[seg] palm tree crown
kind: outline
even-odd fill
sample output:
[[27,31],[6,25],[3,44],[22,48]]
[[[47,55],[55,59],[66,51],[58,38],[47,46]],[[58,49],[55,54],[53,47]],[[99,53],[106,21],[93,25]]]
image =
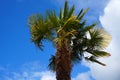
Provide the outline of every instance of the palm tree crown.
[[[98,61],[97,58],[108,56],[110,56],[110,54],[102,50],[109,45],[110,37],[107,33],[103,28],[97,27],[97,25],[98,24],[94,23],[90,25],[86,25],[86,20],[83,20],[84,15],[85,15],[88,10],[88,9],[83,10],[82,8],[78,14],[79,15],[75,15],[75,9],[74,5],[70,8],[68,7],[68,3],[66,0],[63,11],[61,8],[59,15],[56,15],[55,11],[47,11],[45,17],[40,14],[37,14],[30,16],[29,21],[30,30],[31,34],[31,38],[32,42],[34,42],[36,46],[40,48],[42,51],[43,47],[42,42],[45,40],[49,40],[53,42],[54,45],[57,50],[56,55],[52,55],[50,59],[50,63],[49,66],[51,70],[56,71],[57,71],[58,67],[57,66],[59,61],[58,57],[64,52],[64,53],[68,53],[67,56],[65,58],[69,57],[68,61],[70,61],[70,66],[74,65],[74,64],[78,63],[83,59],[101,64],[101,65],[105,66],[105,64],[101,62]],[[86,56],[86,54],[91,54],[88,56]],[[65,49],[61,49],[64,48],[66,48]],[[64,60],[63,60],[64,62],[66,61]],[[70,70],[71,72],[71,67]],[[64,50],[66,49],[66,51]],[[70,54],[70,58],[69,56]],[[66,78],[65,80],[67,80]]]

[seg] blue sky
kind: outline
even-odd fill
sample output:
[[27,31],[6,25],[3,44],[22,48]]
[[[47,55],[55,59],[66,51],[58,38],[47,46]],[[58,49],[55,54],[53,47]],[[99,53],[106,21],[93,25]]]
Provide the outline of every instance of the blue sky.
[[[59,11],[60,6],[63,7],[64,1],[65,0],[55,0],[57,1],[51,0],[4,0],[0,0],[0,80],[48,80],[53,80],[55,76],[54,74],[49,71],[47,67],[50,56],[55,53],[55,50],[50,42],[44,42],[45,48],[44,46],[44,51],[42,52],[37,48],[35,47],[33,43],[30,42],[30,36],[29,29],[27,24],[28,18],[31,14],[39,13],[43,15],[45,14],[46,10],[54,10]],[[117,24],[115,23],[108,25],[108,21],[114,19],[112,18],[106,17],[106,15],[109,16],[115,15],[111,13],[113,9],[112,8],[111,3],[114,3],[116,6],[116,3],[108,0],[102,0],[99,2],[96,0],[91,1],[89,0],[79,0],[75,1],[73,0],[69,0],[69,4],[70,6],[74,4],[75,4],[76,10],[76,14],[81,8],[85,8],[89,7],[90,11],[88,13],[85,18],[87,19],[88,24],[98,21],[101,24],[98,24],[102,26],[107,29],[110,34],[115,37],[112,38],[116,39],[112,42],[117,42],[116,37],[114,33],[117,33],[116,30],[112,29],[108,29],[110,27],[105,27],[103,26],[115,26],[112,24]],[[73,68],[72,77],[73,80],[77,80],[81,79],[88,80],[104,80],[106,79],[101,79],[98,77],[94,77],[99,75],[95,75],[96,72],[92,69],[97,66],[95,66],[82,63],[81,65],[77,65]],[[114,6],[116,7],[118,13],[120,11],[118,7]],[[117,18],[117,22],[120,19],[118,14]],[[118,3],[119,3],[119,0],[114,0]],[[115,61],[113,57],[112,59],[109,60]],[[115,75],[115,79],[117,80],[118,79]],[[119,31],[120,30],[118,27],[118,33]],[[31,76],[34,74],[36,76]],[[96,67],[95,70],[97,70]],[[107,14],[110,13],[112,14]],[[114,25],[117,26],[119,25]],[[118,70],[113,70],[116,71]]]
[[[23,0],[16,0],[8,1],[2,0],[4,1],[0,1],[0,11],[1,9],[0,18],[1,23],[0,40],[0,44],[1,44],[0,48],[1,54],[0,52],[1,57],[0,61],[1,65],[6,66],[6,64],[10,64],[14,66],[16,65],[20,65],[29,61],[38,60],[41,58],[43,58],[44,54],[39,54],[44,52],[40,52],[32,43],[31,45],[30,38],[29,29],[27,23],[28,18],[31,14],[35,13],[39,13],[37,12],[44,14],[44,12],[48,9],[50,9],[54,7],[54,5],[50,5],[47,3],[43,1],[38,1],[40,0],[35,1],[29,0],[31,1]],[[49,43],[45,43],[48,45],[49,45]],[[48,52],[48,50],[46,49],[47,50],[46,52]],[[45,6],[48,5],[50,6]],[[53,51],[55,50],[50,50]],[[51,51],[50,53],[52,53]]]

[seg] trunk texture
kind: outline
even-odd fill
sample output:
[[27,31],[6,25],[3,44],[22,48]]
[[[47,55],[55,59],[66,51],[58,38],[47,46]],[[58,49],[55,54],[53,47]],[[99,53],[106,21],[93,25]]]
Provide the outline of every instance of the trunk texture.
[[58,44],[57,48],[56,59],[56,79],[59,80],[71,80],[71,63],[72,65],[71,61],[70,52],[70,48],[66,41],[65,40],[62,44],[62,46],[59,46]]

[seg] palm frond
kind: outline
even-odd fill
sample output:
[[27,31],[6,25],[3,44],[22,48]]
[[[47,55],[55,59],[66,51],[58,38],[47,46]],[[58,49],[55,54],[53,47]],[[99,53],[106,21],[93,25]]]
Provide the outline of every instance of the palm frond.
[[53,30],[55,29],[51,28],[51,25],[50,27],[51,23],[50,25],[47,19],[46,21],[47,17],[46,19],[44,18],[43,17],[43,16],[37,14],[35,15],[30,16],[29,20],[28,24],[29,23],[30,28],[31,38],[32,42],[34,42],[36,46],[42,50],[43,44],[42,46],[42,41],[46,39],[48,40],[52,40],[53,36]]
[[86,20],[82,21],[81,21],[77,27],[76,25],[76,30],[81,31],[85,28],[86,22]]
[[53,54],[49,60],[49,63],[48,68],[54,72],[56,69],[56,67],[55,62],[56,64],[55,56]]
[[62,19],[63,17],[63,12],[61,8],[60,7],[60,11],[59,18]]
[[28,26],[30,27],[34,25],[37,21],[42,20],[43,20],[43,16],[39,14],[33,14],[33,15],[29,17],[28,22]]
[[93,30],[92,28],[89,32],[90,34],[90,38],[91,38],[89,42],[89,45],[92,47],[96,47],[98,49],[102,49],[108,46],[109,43],[111,39],[110,35],[104,30],[102,29],[97,28],[97,30],[95,27]]
[[81,62],[82,58],[78,53],[74,52],[71,53],[72,66],[73,66]]
[[95,24],[92,24],[88,26],[84,27],[82,31],[84,32],[85,31],[86,32],[93,28],[97,25],[97,23],[93,23]]
[[76,28],[75,24],[76,25],[80,22],[77,20],[75,20],[76,16],[72,16],[64,23],[63,28],[63,29],[67,29],[67,30],[72,28],[73,30],[75,26]]
[[77,19],[79,19],[80,16],[83,11],[83,10],[82,8],[76,18]]
[[[30,27],[31,37],[32,42],[34,42],[36,46],[41,48],[42,44],[41,40],[44,38],[43,32],[45,31],[45,28],[41,28],[41,26],[44,26],[43,22],[44,24],[44,20],[42,16],[37,14],[36,15],[30,16],[28,24],[29,22],[30,26],[29,24]],[[41,31],[41,29],[42,29],[42,30]]]
[[95,56],[96,57],[109,57],[110,55],[111,54],[104,51],[94,50],[91,51],[87,50],[87,52]]
[[69,19],[72,15],[73,16],[75,8],[74,5],[70,8],[70,9],[68,13],[68,17]]
[[103,66],[105,66],[107,65],[99,61],[93,56],[90,57],[85,57],[86,60],[89,61],[97,63]]
[[67,37],[70,37],[78,33],[77,32],[77,31],[73,29],[74,30],[72,30],[68,32],[62,36],[65,40],[66,37],[67,40]]
[[85,9],[84,11],[82,10],[81,10],[77,17],[78,20],[81,21],[85,14],[88,12],[89,8]]
[[69,8],[68,6],[68,2],[66,1],[65,0],[64,9],[64,14],[63,18],[65,19],[67,17]]
[[56,11],[47,11],[46,14],[48,22],[47,23],[49,22],[49,25],[47,25],[53,28],[58,27],[59,26],[59,22],[58,24],[59,20],[55,12]]

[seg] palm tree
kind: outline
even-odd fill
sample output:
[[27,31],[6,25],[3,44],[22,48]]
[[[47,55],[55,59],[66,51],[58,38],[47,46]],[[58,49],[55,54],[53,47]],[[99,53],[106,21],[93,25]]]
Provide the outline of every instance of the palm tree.
[[56,49],[56,51],[55,55],[52,55],[50,59],[50,61],[49,68],[54,71],[56,72],[56,79],[59,80],[71,80],[71,74],[72,66],[77,63],[78,63],[83,59],[101,64],[101,65],[105,66],[105,64],[97,60],[97,58],[101,57],[110,56],[110,54],[102,50],[108,45],[110,38],[110,37],[103,28],[98,28],[96,23],[90,25],[86,25],[86,20],[83,20],[84,15],[85,15],[88,10],[89,9],[82,10],[81,9],[78,15],[75,15],[74,10],[75,12],[75,9],[74,4],[70,9],[68,6],[68,2],[66,1],[64,6],[64,10],[60,9],[60,12],[58,17],[55,12],[56,11],[48,11],[47,10],[46,15],[44,18],[41,14],[37,14],[30,16],[29,21],[30,30],[31,34],[31,39],[34,44],[42,50],[43,50],[43,46],[42,43],[44,40],[48,40],[51,41]]

